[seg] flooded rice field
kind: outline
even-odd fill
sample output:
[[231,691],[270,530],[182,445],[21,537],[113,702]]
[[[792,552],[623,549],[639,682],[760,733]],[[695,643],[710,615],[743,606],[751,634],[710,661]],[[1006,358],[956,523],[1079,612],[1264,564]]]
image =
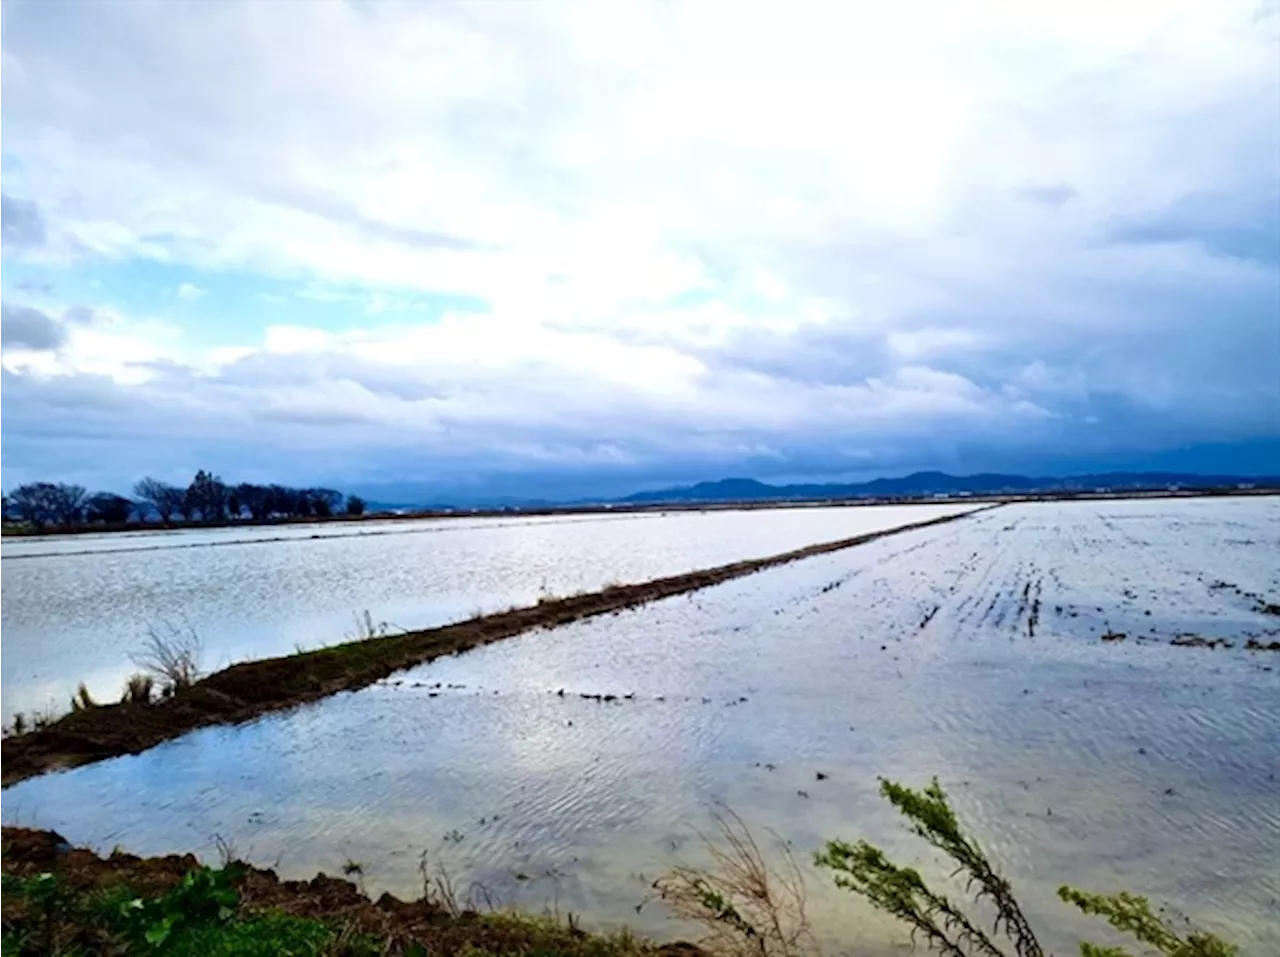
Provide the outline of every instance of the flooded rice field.
[[[668,938],[682,933],[649,896],[652,878],[674,862],[703,859],[694,830],[708,830],[717,804],[732,808],[762,834],[770,827],[804,859],[827,837],[867,837],[934,874],[939,868],[901,828],[875,792],[878,774],[917,785],[936,773],[967,823],[1012,879],[1052,948],[1070,954],[1078,930],[1105,939],[1053,897],[1059,883],[1142,892],[1238,942],[1244,954],[1280,953],[1280,653],[1255,649],[1280,639],[1280,498],[1017,504],[786,566],[623,613],[523,636],[423,666],[381,684],[244,726],[204,730],[141,754],[28,781],[5,791],[4,822],[56,829],[74,843],[146,853],[196,850],[214,858],[216,836],[250,859],[298,877],[359,862],[369,891],[418,894],[420,854],[447,866],[462,891],[478,884],[497,900],[575,912],[595,926],[627,925]],[[906,937],[813,874],[811,918],[827,943],[858,942],[858,953],[897,952]]]
[[373,621],[404,629],[432,627],[556,595],[657,578],[907,524],[972,508],[964,504],[815,508],[484,519],[449,519],[89,535],[7,540],[3,544],[3,699],[6,721],[18,711],[62,711],[81,680],[100,699],[113,700],[134,668],[129,657],[144,642],[148,627],[190,626],[205,643],[205,669],[337,643],[357,630],[356,616],[368,611]]

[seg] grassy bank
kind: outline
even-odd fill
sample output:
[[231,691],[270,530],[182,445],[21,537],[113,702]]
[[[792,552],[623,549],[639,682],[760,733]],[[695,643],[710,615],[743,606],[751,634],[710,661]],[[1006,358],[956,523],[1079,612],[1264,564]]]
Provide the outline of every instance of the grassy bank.
[[971,511],[803,548],[766,558],[749,560],[638,584],[613,586],[597,592],[540,601],[537,605],[480,617],[444,627],[370,638],[288,656],[238,663],[157,701],[128,700],[99,706],[86,700],[83,707],[34,731],[5,738],[1,746],[4,786],[56,769],[76,766],[124,754],[137,753],[201,727],[247,721],[264,714],[314,701],[338,692],[362,688],[393,673],[448,654],[455,654],[536,628],[553,627],[701,589],[769,568],[910,531],[958,520]]
[[693,957],[701,952],[691,945],[653,945],[626,935],[592,935],[558,919],[499,911],[480,913],[462,910],[445,894],[427,884],[422,899],[407,902],[385,895],[374,903],[348,881],[321,875],[310,881],[282,881],[271,871],[232,861],[219,868],[204,867],[192,856],[142,859],[119,851],[104,859],[87,850],[71,848],[53,832],[5,827],[3,834],[3,954],[12,955],[152,954],[173,957],[214,957],[218,955],[265,955],[379,957],[383,955],[538,955],[542,957]]

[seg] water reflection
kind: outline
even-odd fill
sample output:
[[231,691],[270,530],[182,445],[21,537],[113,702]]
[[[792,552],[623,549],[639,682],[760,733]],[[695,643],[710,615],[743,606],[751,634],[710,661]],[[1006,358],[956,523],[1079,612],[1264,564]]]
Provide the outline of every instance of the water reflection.
[[402,628],[429,627],[536,600],[542,595],[598,589],[610,581],[642,581],[918,521],[969,506],[934,506],[779,509],[737,512],[567,516],[529,519],[437,520],[75,536],[4,542],[3,610],[3,694],[6,714],[50,708],[60,712],[81,680],[101,699],[115,698],[133,667],[128,653],[140,645],[148,627],[180,618],[204,639],[206,669],[333,643],[357,631],[353,616],[368,610],[374,619]]
[[[612,617],[527,636],[418,669],[388,683],[236,729],[210,729],[140,755],[27,782],[6,792],[5,820],[56,827],[70,839],[149,853],[211,848],[214,833],[294,877],[337,868],[349,857],[363,862],[370,890],[416,894],[420,851],[446,863],[464,886],[479,880],[500,898],[538,906],[553,902],[605,926],[625,923],[668,936],[676,931],[647,896],[652,878],[676,858],[699,859],[691,828],[710,828],[710,808],[724,801],[757,827],[772,827],[804,856],[828,836],[870,836],[904,859],[937,871],[875,794],[876,774],[920,783],[936,772],[991,853],[1007,868],[1058,952],[1072,952],[1080,923],[1052,894],[1062,880],[1100,889],[1132,888],[1172,904],[1259,954],[1280,950],[1275,888],[1280,872],[1280,698],[1274,661],[1241,648],[1213,651],[1137,642],[1138,629],[1172,635],[1184,614],[1240,634],[1275,626],[1213,581],[1276,594],[1280,512],[1274,500],[1020,506],[811,560]],[[816,880],[813,915],[829,941],[896,947],[902,934]],[[1128,629],[1134,639],[1103,644],[1103,627]],[[1228,535],[1256,543],[1223,547]]]

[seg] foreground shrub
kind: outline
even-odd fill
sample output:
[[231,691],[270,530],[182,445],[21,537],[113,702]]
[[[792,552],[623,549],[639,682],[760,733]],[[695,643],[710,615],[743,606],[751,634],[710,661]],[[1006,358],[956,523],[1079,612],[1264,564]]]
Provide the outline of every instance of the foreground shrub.
[[[1058,890],[1062,899],[1079,907],[1084,913],[1103,917],[1118,930],[1128,933],[1166,957],[1234,957],[1237,949],[1211,934],[1193,931],[1183,940],[1167,923],[1151,912],[1148,899],[1121,891],[1114,895],[1095,894],[1064,886]],[[1081,943],[1082,957],[1133,957],[1128,951],[1118,947],[1103,947],[1087,943]]]
[[[1001,943],[1012,946],[1017,957],[1042,957],[1043,950],[1012,893],[1010,883],[996,870],[976,840],[965,833],[936,778],[922,792],[882,779],[881,792],[907,820],[910,830],[953,861],[969,892],[995,909],[996,915],[991,936],[982,928],[983,920],[971,915],[957,903],[930,887],[917,870],[892,863],[879,848],[864,840],[851,844],[836,839],[815,856],[818,865],[834,870],[836,884],[865,898],[874,906],[911,926],[913,939],[921,939],[931,949],[951,957],[1010,957]],[[1063,886],[1058,894],[1087,913],[1104,917],[1118,930],[1130,934],[1165,957],[1234,957],[1236,949],[1208,933],[1191,933],[1185,938],[1151,912],[1146,899],[1124,892],[1114,895],[1093,894]],[[1084,943],[1079,946],[1083,957],[1133,957],[1125,949]]]

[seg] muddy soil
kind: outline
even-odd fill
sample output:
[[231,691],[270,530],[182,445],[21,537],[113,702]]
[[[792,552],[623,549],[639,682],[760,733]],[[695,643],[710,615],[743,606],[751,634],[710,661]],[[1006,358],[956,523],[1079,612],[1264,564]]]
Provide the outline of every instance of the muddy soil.
[[[406,902],[387,894],[373,902],[353,882],[321,874],[309,881],[282,881],[273,871],[241,864],[234,885],[244,914],[270,911],[321,920],[355,933],[370,935],[386,943],[386,952],[407,952],[413,944],[434,955],[480,951],[491,953],[526,953],[530,943],[545,944],[545,927],[532,941],[533,932],[518,921],[494,921],[474,912],[453,913],[424,899]],[[72,847],[55,832],[7,827],[3,829],[3,870],[6,875],[30,877],[45,873],[55,873],[63,884],[82,893],[123,885],[142,897],[158,896],[178,885],[187,873],[202,866],[192,855],[142,858],[116,850],[105,859],[86,849]],[[653,957],[697,957],[704,952],[686,942],[653,947]],[[567,925],[563,930],[564,937],[585,940],[590,935]],[[20,902],[6,894],[5,909],[22,907]],[[22,915],[6,913],[6,919]]]

